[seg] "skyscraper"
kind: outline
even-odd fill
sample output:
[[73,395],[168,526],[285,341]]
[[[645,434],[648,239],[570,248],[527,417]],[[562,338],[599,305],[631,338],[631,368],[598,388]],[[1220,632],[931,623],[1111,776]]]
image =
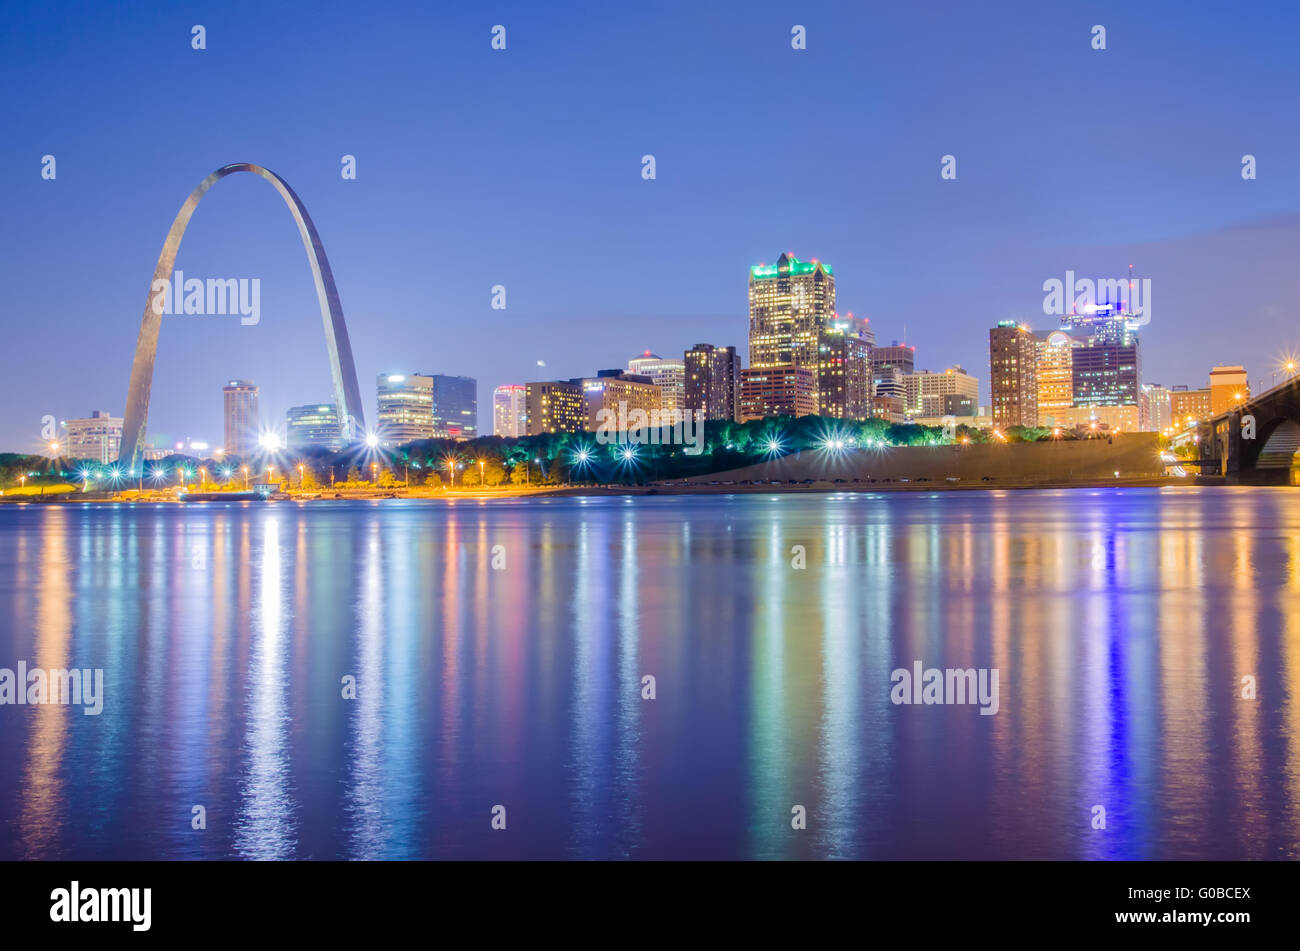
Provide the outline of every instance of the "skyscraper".
[[836,307],[834,278],[831,267],[818,261],[803,262],[784,252],[773,266],[761,265],[750,269],[749,292],[750,330],[749,335],[749,367],[756,370],[787,366],[804,367],[813,373],[813,401],[818,406],[823,336],[835,314]]
[[1037,359],[1038,411],[1040,425],[1073,425],[1072,411],[1074,405],[1073,374],[1073,338],[1062,329],[1035,334]]
[[548,433],[581,432],[586,429],[587,415],[580,381],[544,381],[526,383],[527,434],[531,436]]
[[521,437],[527,434],[527,410],[526,387],[521,384],[506,384],[496,387],[493,393],[493,435],[505,437]]
[[232,380],[223,388],[224,400],[224,447],[226,454],[243,457],[252,453],[257,449],[260,424],[258,400],[259,388],[249,380]]
[[432,408],[434,437],[463,440],[474,439],[477,435],[477,379],[469,377],[433,374],[433,404]]
[[336,451],[344,447],[344,439],[336,404],[313,404],[291,407],[286,413],[286,444],[291,449],[321,448]]
[[1074,412],[1071,417],[1077,426],[1092,419],[1116,429],[1135,430],[1139,429],[1140,365],[1139,338],[1129,325],[1134,315],[1124,313],[1118,306],[1092,305],[1086,314],[1071,314],[1061,319],[1062,329],[1072,337],[1071,370]]
[[844,318],[835,317],[821,334],[819,352],[817,389],[819,394],[819,412],[822,416],[842,419],[859,420],[870,418],[872,400],[871,341],[874,337],[865,321],[848,316]]
[[684,393],[684,407],[688,410],[700,413],[705,420],[736,420],[736,401],[738,392],[740,371],[739,361],[734,346],[718,347],[702,342],[684,353],[685,376]]
[[990,360],[992,399],[992,417],[995,427],[1002,429],[1014,426],[1035,427],[1038,423],[1037,350],[1034,335],[1026,326],[1007,320],[990,329]]
[[400,446],[418,440],[434,438],[433,401],[433,377],[420,374],[380,373],[377,379],[377,412],[376,433],[382,445],[390,447]]

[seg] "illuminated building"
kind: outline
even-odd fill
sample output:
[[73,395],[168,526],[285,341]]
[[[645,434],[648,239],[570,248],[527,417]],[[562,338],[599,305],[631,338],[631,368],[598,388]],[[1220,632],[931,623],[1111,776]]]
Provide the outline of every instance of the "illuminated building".
[[621,415],[613,417],[617,429],[626,429],[627,419],[620,414],[640,410],[647,414],[660,409],[661,397],[659,387],[653,383],[650,377],[630,374],[618,369],[600,370],[595,378],[581,379],[586,416],[585,428],[594,432],[601,424],[598,415],[602,409]]
[[1183,428],[1191,422],[1207,420],[1211,415],[1211,393],[1209,388],[1191,390],[1185,385],[1177,385],[1170,388],[1169,394],[1171,423],[1175,428]]
[[104,464],[116,459],[120,453],[123,429],[123,419],[112,417],[108,411],[93,411],[90,417],[66,420],[65,426],[64,447],[60,455],[77,460],[89,460]]
[[1210,403],[1210,415],[1219,415],[1249,399],[1250,391],[1246,371],[1243,366],[1218,365],[1212,368],[1209,379]]
[[803,367],[786,366],[782,367],[752,368],[742,370],[738,416],[739,422],[776,416],[803,416],[817,413],[813,370]]
[[241,457],[252,453],[257,449],[260,423],[258,401],[259,389],[251,381],[232,380],[223,388],[224,400],[224,449],[227,454]]
[[686,368],[684,360],[665,359],[646,351],[640,356],[628,361],[628,374],[648,377],[660,390],[661,409],[666,411],[681,410],[685,408],[685,388]]
[[389,447],[401,446],[414,441],[433,438],[435,434],[433,412],[434,378],[427,375],[416,374],[380,373],[377,379],[377,434],[382,445]]
[[749,365],[754,370],[791,366],[807,368],[812,372],[814,408],[818,405],[818,393],[822,338],[835,314],[835,287],[832,269],[819,261],[803,262],[784,252],[774,266],[761,265],[750,269],[749,292]]
[[545,381],[526,383],[526,397],[527,435],[568,432],[572,433],[581,432],[586,429],[587,417],[581,381]]
[[1068,425],[1068,418],[1074,406],[1073,371],[1074,339],[1062,329],[1048,332],[1035,334],[1037,361],[1038,410],[1039,424],[1045,426]]
[[1037,351],[1034,335],[1027,327],[1008,320],[999,322],[990,332],[990,359],[992,402],[992,416],[995,426],[1001,429],[1017,426],[1035,427],[1038,423]]
[[526,386],[519,384],[507,384],[496,387],[493,393],[493,435],[507,437],[521,437],[527,434],[527,409]]
[[740,370],[739,362],[734,346],[716,347],[710,344],[700,343],[684,353],[685,376],[684,393],[684,408],[701,413],[705,420],[734,420],[736,416],[736,401],[738,393]]
[[924,371],[903,376],[905,408],[904,412],[909,418],[941,416],[945,413],[946,397],[953,396],[967,397],[973,404],[978,404],[979,380],[970,375],[958,364],[939,373]]
[[875,346],[872,355],[872,365],[873,377],[877,375],[878,371],[897,367],[903,376],[915,373],[915,346],[901,344],[897,341],[892,341],[889,346]]
[[290,408],[286,413],[286,446],[291,449],[321,448],[336,451],[344,448],[345,443],[336,404],[307,404]]
[[432,374],[433,386],[433,432],[435,437],[463,440],[473,439],[478,435],[477,422],[477,379],[469,377]]
[[1149,432],[1162,432],[1172,425],[1172,407],[1170,390],[1158,384],[1143,384],[1140,388],[1139,417],[1139,430]]
[[871,355],[874,336],[865,319],[857,319],[850,314],[842,318],[835,316],[821,336],[819,353],[817,390],[819,395],[818,413],[823,416],[843,419],[860,420],[869,418],[871,414],[872,384]]

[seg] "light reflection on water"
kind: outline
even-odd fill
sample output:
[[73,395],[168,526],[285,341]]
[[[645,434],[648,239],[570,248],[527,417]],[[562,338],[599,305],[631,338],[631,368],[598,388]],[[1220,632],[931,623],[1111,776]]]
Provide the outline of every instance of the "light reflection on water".
[[[1300,858],[1300,495],[1289,489],[1178,489],[872,495],[606,498],[463,504],[405,502],[131,507],[0,506],[0,667],[104,667],[106,700],[99,718],[62,706],[0,706],[0,857],[742,857]],[[929,667],[996,667],[1001,673],[1000,713],[981,717],[975,707],[893,706],[889,672],[917,661]],[[1240,698],[1244,675],[1257,678],[1258,700]],[[507,830],[491,829],[493,806],[506,806]],[[807,830],[791,830],[793,806],[807,809]],[[642,700],[643,676],[654,675],[657,699]],[[207,829],[191,829],[193,806],[206,809]],[[1106,808],[1106,830],[1090,827],[1095,805]],[[805,547],[807,569],[793,569],[794,545]],[[356,677],[356,700],[344,699],[345,677]]]

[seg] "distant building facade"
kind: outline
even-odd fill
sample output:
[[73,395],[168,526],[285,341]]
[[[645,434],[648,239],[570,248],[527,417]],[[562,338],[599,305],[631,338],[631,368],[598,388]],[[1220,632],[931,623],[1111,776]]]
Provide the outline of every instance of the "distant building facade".
[[1235,365],[1219,365],[1212,368],[1209,379],[1210,403],[1210,414],[1216,416],[1248,400],[1251,395],[1245,367]]
[[956,395],[969,398],[973,404],[978,404],[979,390],[979,381],[958,364],[941,372],[922,371],[908,375],[903,378],[904,387],[905,413],[908,417],[932,417],[945,415],[945,397]]
[[735,349],[731,346],[721,347],[701,342],[684,353],[685,376],[684,387],[684,405],[686,409],[698,412],[707,420],[733,420],[737,418],[737,402],[741,368]]
[[797,366],[763,367],[742,370],[738,416],[739,422],[776,416],[800,416],[817,414],[817,405],[814,382],[815,376],[813,369]]
[[646,351],[641,355],[628,361],[628,374],[647,377],[659,388],[660,402],[660,409],[667,411],[681,410],[685,408],[685,391],[686,365],[683,359],[666,359]]
[[577,433],[586,429],[587,417],[583,388],[580,381],[544,381],[526,383],[527,435],[539,435],[549,433]]
[[1139,430],[1146,432],[1163,432],[1173,425],[1171,393],[1168,389],[1158,384],[1143,384],[1140,391],[1139,416]]
[[224,403],[224,449],[226,454],[243,457],[257,450],[260,424],[258,387],[249,380],[230,380],[223,389]]
[[382,445],[389,447],[401,446],[413,441],[433,438],[435,434],[433,412],[434,378],[428,375],[399,373],[380,373],[377,378],[377,402],[376,433]]
[[286,413],[286,445],[291,449],[319,448],[337,451],[344,448],[345,443],[336,404],[308,404],[292,407]]
[[616,417],[609,417],[618,428],[624,428],[628,421],[621,413],[641,410],[648,414],[660,410],[661,398],[659,387],[647,376],[632,374],[616,369],[598,371],[597,377],[581,379],[586,417],[585,429],[595,431],[601,424],[601,410],[620,414]]
[[447,438],[465,440],[476,438],[478,434],[477,379],[470,377],[439,374],[430,374],[433,384],[433,400],[432,407],[434,438]]
[[527,387],[521,384],[506,384],[495,388],[493,394],[493,435],[505,437],[521,437],[527,435]]
[[1209,388],[1191,389],[1185,385],[1175,385],[1169,390],[1171,423],[1176,428],[1185,428],[1189,423],[1207,420],[1211,415],[1211,393]]
[[818,411],[822,416],[851,420],[863,420],[870,417],[873,391],[872,362],[872,345],[875,337],[866,321],[847,316],[834,318],[822,334],[819,354],[817,387],[819,395]]
[[1035,336],[1028,328],[1013,321],[1000,321],[990,332],[990,369],[991,373],[992,417],[995,427],[1004,429],[1015,426],[1036,427],[1038,423],[1037,352]]
[[93,411],[90,417],[66,420],[65,448],[61,455],[74,459],[83,459],[105,464],[117,459],[120,453],[124,419],[115,417],[106,411]]
[[789,366],[804,368],[812,373],[814,407],[818,406],[823,337],[836,313],[835,283],[831,267],[817,260],[804,262],[784,252],[774,266],[761,265],[750,269],[749,292],[749,363],[751,369],[760,370]]

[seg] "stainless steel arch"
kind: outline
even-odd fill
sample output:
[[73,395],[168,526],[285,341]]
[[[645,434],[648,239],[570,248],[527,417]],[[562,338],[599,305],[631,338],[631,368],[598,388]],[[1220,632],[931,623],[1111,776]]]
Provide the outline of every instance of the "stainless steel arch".
[[[347,441],[354,439],[364,430],[364,419],[354,363],[343,313],[331,270],[318,233],[301,200],[284,180],[266,168],[250,163],[234,163],[219,168],[202,181],[189,196],[176,216],[164,244],[155,270],[154,281],[170,280],[176,255],[190,219],[203,195],[220,179],[238,172],[251,172],[261,176],[274,186],[288,205],[298,226],[312,270],[322,318],[331,370],[334,396]],[[123,435],[118,464],[132,468],[141,465],[153,371],[162,316],[153,310],[154,286],[151,282],[135,352],[125,408]]]

